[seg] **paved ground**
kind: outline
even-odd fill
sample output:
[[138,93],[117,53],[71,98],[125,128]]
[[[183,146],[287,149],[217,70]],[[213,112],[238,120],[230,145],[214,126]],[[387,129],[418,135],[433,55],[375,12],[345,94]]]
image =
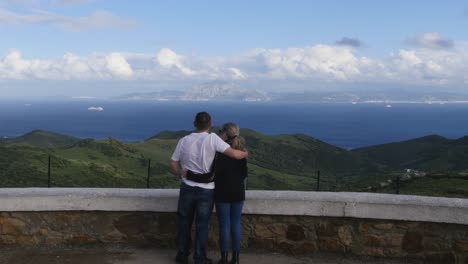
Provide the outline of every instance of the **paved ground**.
[[[40,249],[32,250],[10,249],[0,249],[0,264],[79,264],[83,263],[90,264],[162,264],[168,263],[173,264],[174,250],[164,249],[150,249],[114,248],[110,249],[98,248],[90,248],[86,249]],[[296,257],[273,254],[253,252],[250,252],[241,254],[241,264],[268,264],[272,263],[279,264],[303,264],[307,263],[322,264],[366,264],[370,263],[389,264],[401,264],[406,262],[401,262],[386,260],[367,260],[334,256]],[[209,256],[214,260],[218,259],[217,252],[210,252]]]

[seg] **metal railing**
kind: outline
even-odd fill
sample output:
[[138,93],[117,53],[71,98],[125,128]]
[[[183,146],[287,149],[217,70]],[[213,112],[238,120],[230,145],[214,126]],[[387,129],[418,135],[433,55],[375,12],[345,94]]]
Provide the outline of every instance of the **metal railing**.
[[[91,160],[74,160],[81,165],[88,164],[88,172],[83,175],[78,171],[66,167],[63,163],[70,160],[51,154],[49,155],[41,155],[41,165],[34,167],[38,172],[31,175],[21,174],[22,171],[14,168],[8,168],[16,173],[12,179],[14,180],[0,182],[0,187],[84,187],[149,188],[177,188],[179,180],[170,174],[168,165],[164,168],[164,164],[147,157],[135,158],[128,158],[128,163],[138,163],[137,166],[121,166],[119,171],[120,177],[114,177],[112,172],[101,175],[97,171],[90,168],[96,164]],[[339,192],[343,191],[388,193],[399,194],[413,194],[402,188],[408,185],[408,179],[398,175],[381,177],[370,180],[368,185],[356,185],[356,175],[346,174],[327,171],[316,168],[312,173],[301,175],[302,179],[306,179],[300,187],[285,184],[276,190],[290,190]],[[245,190],[274,189],[276,188],[258,184],[259,176],[254,173],[245,180]],[[104,164],[101,159],[99,163],[103,168],[112,167],[112,164]],[[468,197],[468,195],[462,193],[455,197]],[[133,171],[124,172],[122,168],[128,169]],[[3,174],[6,179],[9,175]],[[0,170],[5,169],[0,166]]]

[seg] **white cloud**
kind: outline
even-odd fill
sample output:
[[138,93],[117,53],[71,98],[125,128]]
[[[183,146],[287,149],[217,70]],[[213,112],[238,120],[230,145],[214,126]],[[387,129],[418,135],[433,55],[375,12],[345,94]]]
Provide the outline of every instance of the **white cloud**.
[[[365,57],[360,58],[354,55],[353,48],[340,46],[316,45],[302,48],[274,49],[259,49],[248,55],[248,60],[251,60],[250,64],[258,64],[257,68],[261,70],[256,74],[262,78],[285,79],[296,78],[301,79],[321,79],[338,80],[343,81],[357,79],[361,74],[361,68],[374,63]],[[249,73],[250,77],[253,74]]]
[[415,51],[412,51],[400,50],[398,57],[400,60],[400,64],[409,67],[414,67],[414,66],[422,63],[422,61],[415,53]]
[[405,83],[420,83],[435,84],[458,83],[462,83],[465,75],[468,71],[468,53],[467,44],[465,47],[461,46],[449,51],[449,50],[420,49],[411,51],[407,50],[401,50],[397,55],[393,55],[387,62],[387,72],[392,73],[393,79],[401,81]]
[[243,80],[248,78],[248,75],[240,70],[240,69],[232,67],[233,68],[228,68],[232,73],[232,78],[238,80]]
[[36,8],[40,6],[44,7],[45,6],[69,6],[86,4],[94,0],[0,0],[0,5],[11,6],[11,5],[15,6],[31,8]]
[[448,39],[444,39],[438,32],[430,32],[426,33],[423,33],[418,35],[407,41],[411,44],[423,47],[435,49],[444,49],[451,48],[455,45],[453,41]]
[[188,67],[184,65],[184,57],[178,55],[173,51],[167,48],[162,48],[158,53],[156,57],[157,58],[157,62],[162,66],[169,69],[174,68],[178,69],[179,71],[185,75],[193,75],[196,73]]
[[96,29],[129,29],[136,26],[136,22],[134,21],[118,17],[107,11],[97,11],[87,16],[78,17],[61,15],[46,11],[40,10],[36,10],[26,13],[20,13],[0,8],[0,24],[24,25],[33,24],[48,24],[60,27],[66,30],[77,31]]
[[116,77],[124,78],[128,78],[132,76],[133,72],[131,67],[125,59],[121,54],[117,52],[113,52],[105,57],[106,61],[106,67],[111,74]]
[[56,4],[65,5],[77,5],[86,4],[92,1],[93,0],[52,0],[52,3]]
[[383,58],[371,58],[358,55],[356,50],[348,46],[320,45],[282,49],[256,49],[235,56],[219,57],[188,56],[179,54],[169,48],[165,48],[153,53],[140,53],[114,52],[106,54],[92,54],[88,56],[78,56],[69,52],[59,59],[26,59],[17,51],[10,51],[0,62],[0,79],[26,80],[31,79],[58,80],[127,80],[162,81],[201,81],[221,79],[228,80],[301,80],[316,82],[332,82],[341,84],[356,82],[404,84],[428,84],[433,85],[466,83],[468,68],[468,43],[459,43],[451,49],[435,49],[427,48],[403,49]]
[[53,80],[112,80],[116,79],[121,80],[132,78],[133,70],[121,53],[115,52],[105,55],[95,54],[88,57],[80,57],[69,53],[65,54],[62,58],[53,60],[29,60],[23,59],[21,53],[17,51],[10,51],[0,62],[0,79],[5,79],[28,80],[32,79]]

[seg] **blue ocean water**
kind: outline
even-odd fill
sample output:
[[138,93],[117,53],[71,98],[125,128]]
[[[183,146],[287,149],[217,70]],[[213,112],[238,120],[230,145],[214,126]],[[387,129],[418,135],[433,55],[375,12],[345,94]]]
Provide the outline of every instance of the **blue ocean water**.
[[[299,133],[315,137],[328,143],[348,149],[364,146],[404,140],[432,134],[436,134],[450,138],[457,138],[468,134],[468,104],[393,104],[391,108],[381,104],[292,104],[266,103],[206,103],[146,102],[88,101],[45,101],[5,100],[0,102],[0,136],[18,136],[36,129],[46,130],[84,138],[100,138],[112,137],[125,141],[139,141],[144,140],[163,130],[191,130],[194,114],[200,111],[208,111],[212,116],[215,126],[232,120],[242,127],[250,128],[269,135]],[[105,111],[88,111],[91,106],[103,107]]]

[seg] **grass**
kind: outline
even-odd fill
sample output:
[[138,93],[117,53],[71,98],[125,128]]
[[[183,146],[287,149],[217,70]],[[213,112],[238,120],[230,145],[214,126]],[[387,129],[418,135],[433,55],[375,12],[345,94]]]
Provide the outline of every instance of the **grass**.
[[[24,144],[18,139],[3,142],[0,146],[0,187],[47,187],[47,157],[52,156],[51,172],[52,186],[67,187],[97,187],[146,188],[148,172],[148,160],[151,159],[150,188],[178,188],[179,180],[169,173],[169,161],[179,136],[187,132],[165,132],[146,141],[141,142],[123,143],[115,139],[95,140],[89,139],[83,140],[69,139],[65,136],[40,131],[28,133]],[[395,182],[385,187],[380,187],[380,183],[395,179],[403,170],[370,160],[367,153],[374,152],[384,155],[389,146],[377,147],[351,152],[303,135],[290,135],[266,136],[251,130],[243,130],[250,151],[248,186],[250,190],[287,190],[314,191],[317,187],[317,167],[320,171],[320,191],[369,191],[395,193]],[[401,183],[401,194],[411,194],[456,197],[468,197],[468,170],[464,164],[463,156],[457,155],[441,156],[434,152],[424,155],[419,165],[435,169],[428,177],[416,178]],[[415,152],[421,152],[421,143],[426,148],[428,141],[435,137],[429,137],[421,140],[411,141],[412,145],[418,144]],[[441,168],[461,168],[450,173],[434,174]],[[454,145],[453,153],[460,153],[466,150],[462,143]],[[404,151],[404,145],[390,145],[392,151],[397,154],[397,147]],[[40,141],[45,138],[47,142],[47,148]],[[410,161],[418,160],[413,157]],[[57,146],[50,149],[50,145]]]

